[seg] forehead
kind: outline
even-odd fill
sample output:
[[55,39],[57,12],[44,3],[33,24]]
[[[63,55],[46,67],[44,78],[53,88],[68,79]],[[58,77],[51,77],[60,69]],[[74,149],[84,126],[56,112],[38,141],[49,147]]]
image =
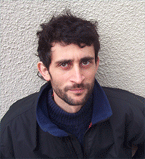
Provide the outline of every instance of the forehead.
[[93,45],[89,46],[84,46],[86,47],[81,48],[77,45],[75,44],[65,45],[61,43],[54,43],[52,48],[51,49],[52,54],[51,58],[51,62],[65,59],[74,60],[78,60],[85,57],[91,57],[95,58],[95,54],[94,47]]

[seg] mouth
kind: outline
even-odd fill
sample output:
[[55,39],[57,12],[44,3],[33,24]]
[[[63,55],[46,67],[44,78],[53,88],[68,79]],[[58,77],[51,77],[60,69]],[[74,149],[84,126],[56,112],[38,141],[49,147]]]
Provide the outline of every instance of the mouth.
[[79,94],[84,92],[86,90],[83,88],[76,88],[74,89],[70,89],[71,92]]

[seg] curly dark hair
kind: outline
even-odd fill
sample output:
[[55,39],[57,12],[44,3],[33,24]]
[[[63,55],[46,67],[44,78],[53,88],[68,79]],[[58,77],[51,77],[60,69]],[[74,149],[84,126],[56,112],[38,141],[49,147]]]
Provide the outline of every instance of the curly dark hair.
[[40,25],[42,29],[42,30],[37,32],[38,40],[38,47],[37,52],[38,50],[38,56],[48,70],[51,62],[51,51],[52,43],[55,42],[62,42],[66,45],[73,44],[75,44],[82,48],[82,47],[87,46],[94,45],[95,53],[95,58],[97,62],[98,52],[100,48],[99,36],[97,32],[97,25],[96,27],[97,22],[93,22],[85,20],[81,18],[75,16],[70,13],[71,12],[60,15],[56,17],[53,16],[51,20],[47,23],[44,23]]

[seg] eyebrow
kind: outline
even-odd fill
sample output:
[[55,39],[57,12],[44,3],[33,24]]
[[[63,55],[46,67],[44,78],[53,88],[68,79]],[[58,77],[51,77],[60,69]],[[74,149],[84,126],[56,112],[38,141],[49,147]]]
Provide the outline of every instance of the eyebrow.
[[[61,63],[67,63],[75,61],[71,59],[61,59],[63,60],[56,61],[55,64],[57,65]],[[81,57],[80,61],[89,60],[93,60],[95,58],[93,57],[87,56],[82,58]]]
[[86,56],[88,57],[84,57],[80,59],[80,61],[89,60],[94,60],[94,57]]
[[67,59],[65,60],[66,59],[62,60],[64,59],[57,61],[54,63],[57,65],[63,63],[69,63],[73,61],[73,60],[68,59],[67,61]]

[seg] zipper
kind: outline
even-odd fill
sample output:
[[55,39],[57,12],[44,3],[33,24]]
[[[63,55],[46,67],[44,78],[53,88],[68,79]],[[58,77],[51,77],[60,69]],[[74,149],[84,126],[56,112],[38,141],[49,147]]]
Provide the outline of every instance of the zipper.
[[84,153],[84,157],[87,158],[87,155],[90,150],[87,149],[87,142],[85,142],[86,136],[91,129],[94,125],[98,125],[96,124],[92,125],[92,121],[89,125],[88,129],[85,131],[83,139],[83,147]]
[[[89,143],[85,142],[85,141],[87,137],[85,136],[90,132],[88,131],[92,131],[90,130],[95,126],[96,126],[101,123],[108,120],[109,118],[105,119],[100,121],[100,122],[93,124],[91,123],[93,122],[90,123],[88,129],[85,131],[83,139],[83,145],[84,153],[84,157],[87,158],[90,151],[91,150],[87,148],[87,144]],[[97,128],[95,131],[97,132]]]
[[76,158],[83,158],[83,152],[81,148],[81,146],[77,138],[73,135],[69,136],[68,137],[66,140],[67,146],[68,144],[69,152],[70,152],[72,156],[69,157]]

